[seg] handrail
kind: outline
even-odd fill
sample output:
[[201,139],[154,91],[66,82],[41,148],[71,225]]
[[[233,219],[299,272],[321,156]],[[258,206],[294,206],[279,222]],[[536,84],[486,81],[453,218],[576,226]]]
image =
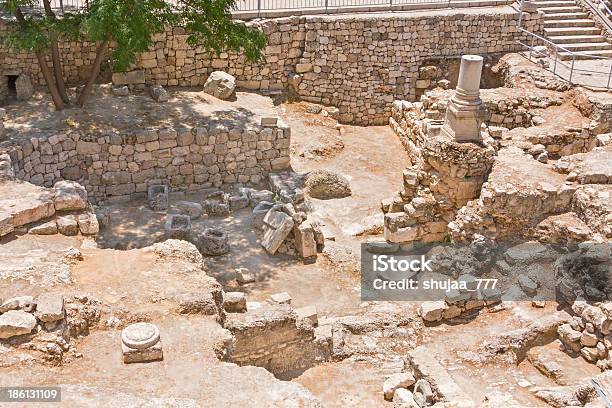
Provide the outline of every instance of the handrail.
[[606,24],[611,34],[612,32],[612,12],[608,6],[605,2],[605,0],[595,0],[597,4],[593,4],[590,0],[585,0],[586,5],[603,20],[604,24]]

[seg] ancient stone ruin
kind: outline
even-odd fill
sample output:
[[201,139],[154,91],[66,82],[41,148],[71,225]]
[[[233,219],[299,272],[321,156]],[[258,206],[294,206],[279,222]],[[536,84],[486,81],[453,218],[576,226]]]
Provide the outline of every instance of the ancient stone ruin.
[[[185,30],[167,26],[124,72],[101,71],[87,107],[54,111],[34,54],[16,53],[0,44],[0,387],[60,387],[62,406],[191,407],[556,407],[607,407],[604,397],[612,398],[612,186],[612,100],[608,91],[564,80],[549,64],[566,60],[533,39],[558,29],[565,41],[601,40],[583,20],[594,17],[582,3],[485,1],[477,3],[359,5],[350,13],[309,9],[274,11],[283,17],[259,17],[246,22],[267,37],[263,60],[249,63],[239,51],[212,53],[192,45]],[[91,43],[60,41],[69,98],[74,98],[96,53]],[[0,14],[0,38],[13,29],[14,22]],[[584,46],[569,41],[568,50]]]

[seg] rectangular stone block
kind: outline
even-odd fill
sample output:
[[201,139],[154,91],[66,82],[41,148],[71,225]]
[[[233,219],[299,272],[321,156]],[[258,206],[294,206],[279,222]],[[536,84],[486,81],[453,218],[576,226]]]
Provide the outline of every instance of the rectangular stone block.
[[124,363],[138,363],[145,362],[158,361],[163,360],[163,354],[161,338],[156,344],[150,347],[143,349],[133,349],[129,347],[122,343],[122,350]]

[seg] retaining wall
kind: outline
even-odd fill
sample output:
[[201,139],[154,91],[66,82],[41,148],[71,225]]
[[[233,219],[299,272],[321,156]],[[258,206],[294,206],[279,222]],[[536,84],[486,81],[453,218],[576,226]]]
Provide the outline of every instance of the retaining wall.
[[[253,90],[271,90],[292,89],[305,100],[339,107],[341,122],[365,125],[387,123],[391,104],[396,99],[413,100],[416,96],[415,87],[419,68],[425,60],[433,58],[453,58],[467,53],[480,54],[510,52],[518,50],[517,40],[526,40],[524,33],[519,33],[517,27],[519,14],[513,6],[496,7],[343,15],[290,17],[249,22],[264,31],[268,38],[264,61],[256,64],[246,62],[244,56],[231,53],[212,55],[200,49],[194,49],[187,44],[185,33],[179,29],[169,30],[156,36],[152,50],[139,56],[138,67],[145,69],[147,82],[167,86],[201,86],[213,70],[224,70],[236,76],[241,87]],[[72,42],[60,44],[67,78],[72,82],[85,79],[94,56],[93,44]],[[0,45],[0,75],[14,75],[29,71],[40,82],[40,74],[34,56],[30,54],[13,54]],[[524,14],[523,27],[532,32],[541,33],[543,28],[542,13]],[[7,82],[0,79],[0,96]],[[5,24],[1,24],[0,31],[9,29]]]

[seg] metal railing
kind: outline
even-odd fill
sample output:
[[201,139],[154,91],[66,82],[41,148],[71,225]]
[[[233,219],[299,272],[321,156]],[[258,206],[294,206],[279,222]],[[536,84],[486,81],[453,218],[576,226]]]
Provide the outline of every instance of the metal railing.
[[[234,12],[251,12],[256,15],[267,12],[286,10],[298,11],[301,10],[316,10],[324,13],[331,12],[336,12],[340,10],[351,11],[366,11],[370,8],[374,9],[379,8],[383,9],[387,7],[418,6],[435,8],[476,5],[483,2],[483,0],[238,0],[235,5]],[[63,11],[68,11],[82,8],[87,6],[88,0],[51,0],[51,5],[54,10]],[[181,0],[166,0],[170,3],[176,4]],[[498,0],[494,3],[508,3],[508,1]],[[42,0],[39,0],[39,8],[42,8]]]
[[[521,26],[522,20],[523,0],[521,0],[520,6],[521,8],[519,20],[519,31],[528,35],[527,43],[517,39],[517,42],[528,50],[528,60],[545,61],[548,65],[542,67],[560,78],[570,84],[610,90],[612,83],[612,58],[581,51],[572,51],[541,36],[527,30]],[[542,48],[535,48],[544,45],[548,52],[543,52]],[[565,62],[561,57],[566,58]],[[552,63],[552,70],[550,66]]]

